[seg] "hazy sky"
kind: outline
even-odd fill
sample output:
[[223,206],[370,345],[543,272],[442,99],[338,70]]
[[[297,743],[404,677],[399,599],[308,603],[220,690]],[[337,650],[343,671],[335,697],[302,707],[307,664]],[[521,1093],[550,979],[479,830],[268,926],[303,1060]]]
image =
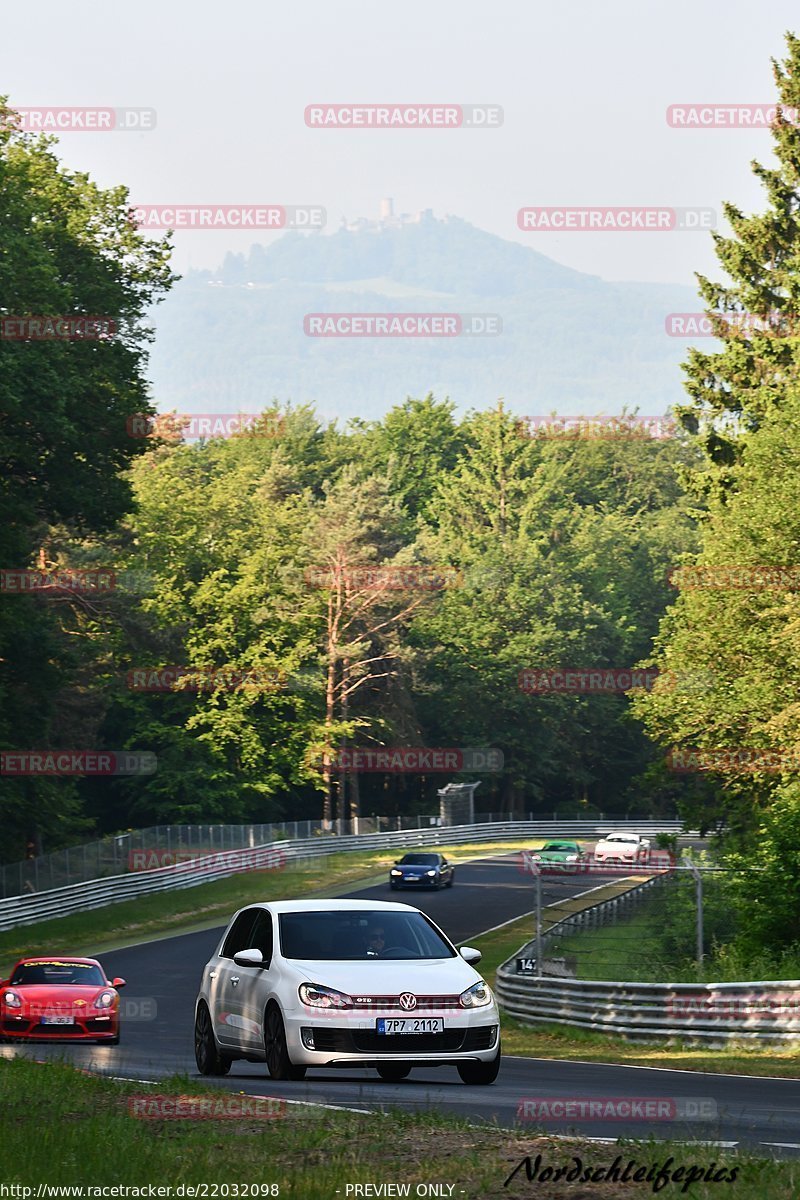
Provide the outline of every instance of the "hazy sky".
[[[614,280],[691,282],[694,269],[715,270],[710,236],[704,232],[520,232],[516,220],[519,207],[545,205],[635,205],[719,208],[725,198],[751,210],[762,207],[761,193],[748,168],[751,158],[770,159],[770,133],[743,129],[680,130],[667,126],[666,108],[678,102],[767,103],[775,99],[769,57],[783,55],[783,30],[800,28],[800,11],[786,0],[755,6],[747,0],[676,0],[670,4],[625,0],[478,4],[473,0],[407,0],[399,6],[344,0],[334,4],[210,3],[206,0],[139,0],[131,4],[39,0],[35,7],[5,5],[0,50],[0,87],[17,105],[112,105],[156,108],[158,127],[150,133],[82,132],[61,137],[62,159],[106,185],[127,183],[135,203],[317,204],[327,209],[329,231],[337,229],[341,216],[376,215],[381,196],[393,196],[397,210],[457,214],[484,229],[534,247],[557,261]],[[304,109],[316,101],[485,103],[502,105],[505,121],[500,129],[318,130],[305,126]],[[220,230],[177,234],[176,268],[216,266],[226,253],[275,236]]]

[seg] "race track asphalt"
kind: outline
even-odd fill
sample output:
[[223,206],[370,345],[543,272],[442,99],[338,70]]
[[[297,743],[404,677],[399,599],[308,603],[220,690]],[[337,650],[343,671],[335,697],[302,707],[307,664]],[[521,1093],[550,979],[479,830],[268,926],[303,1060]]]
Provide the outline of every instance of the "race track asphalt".
[[[213,1083],[233,1091],[360,1109],[437,1109],[470,1119],[564,1134],[576,1132],[599,1139],[656,1138],[759,1147],[767,1154],[779,1157],[800,1157],[800,1080],[719,1075],[548,1059],[528,1059],[505,1056],[497,1083],[488,1088],[463,1085],[454,1068],[417,1069],[401,1084],[384,1083],[371,1069],[310,1070],[303,1083],[273,1083],[262,1064],[234,1063],[230,1075]],[[192,1044],[194,1005],[202,966],[217,946],[222,928],[161,939],[101,955],[109,976],[122,975],[129,982],[123,994],[128,1015],[119,1047],[38,1044],[0,1047],[0,1057],[23,1055],[42,1060],[59,1058],[115,1076],[152,1081],[178,1072],[196,1076]],[[516,855],[500,855],[457,867],[455,887],[437,892],[392,892],[384,885],[350,893],[353,898],[405,900],[427,912],[456,943],[464,943],[487,929],[531,911],[534,902],[531,877],[521,873]],[[663,1119],[549,1119],[531,1115],[530,1101],[659,1100]],[[571,879],[543,880],[543,903],[549,904],[604,881],[579,875]]]

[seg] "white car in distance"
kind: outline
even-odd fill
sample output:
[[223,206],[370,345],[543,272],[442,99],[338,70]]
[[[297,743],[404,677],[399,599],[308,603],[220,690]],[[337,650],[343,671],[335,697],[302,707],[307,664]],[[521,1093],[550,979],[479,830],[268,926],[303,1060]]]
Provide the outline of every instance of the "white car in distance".
[[480,961],[480,951],[466,946],[459,951],[433,921],[419,910],[401,903],[333,899],[263,902],[237,911],[202,974],[195,1015],[195,1054],[198,1070],[205,1075],[226,1075],[234,1059],[265,1063],[273,1080],[303,1080],[308,1067],[374,1067],[385,1081],[403,1080],[414,1067],[455,1065],[465,1084],[488,1085],[497,1078],[501,1055],[499,1015],[493,992],[471,964]]
[[593,854],[595,863],[603,865],[642,865],[647,863],[650,851],[650,841],[638,834],[626,832],[613,832],[604,837],[595,847]]

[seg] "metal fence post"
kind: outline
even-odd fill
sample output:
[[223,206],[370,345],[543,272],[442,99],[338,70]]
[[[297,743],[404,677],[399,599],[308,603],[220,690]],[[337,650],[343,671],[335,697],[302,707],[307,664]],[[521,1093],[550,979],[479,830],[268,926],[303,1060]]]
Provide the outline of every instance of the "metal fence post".
[[702,978],[704,958],[703,931],[703,891],[702,874],[692,860],[686,859],[688,865],[695,882],[696,894],[696,953],[698,976]]

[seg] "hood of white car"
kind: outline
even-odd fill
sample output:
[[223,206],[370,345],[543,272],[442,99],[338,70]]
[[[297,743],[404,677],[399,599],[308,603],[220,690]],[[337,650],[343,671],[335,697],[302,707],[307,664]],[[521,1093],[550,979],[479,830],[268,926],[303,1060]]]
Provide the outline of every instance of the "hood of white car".
[[405,991],[424,996],[458,995],[481,979],[479,973],[459,956],[453,959],[411,960],[319,961],[283,960],[307,981],[336,989],[350,995],[369,996],[398,995]]

